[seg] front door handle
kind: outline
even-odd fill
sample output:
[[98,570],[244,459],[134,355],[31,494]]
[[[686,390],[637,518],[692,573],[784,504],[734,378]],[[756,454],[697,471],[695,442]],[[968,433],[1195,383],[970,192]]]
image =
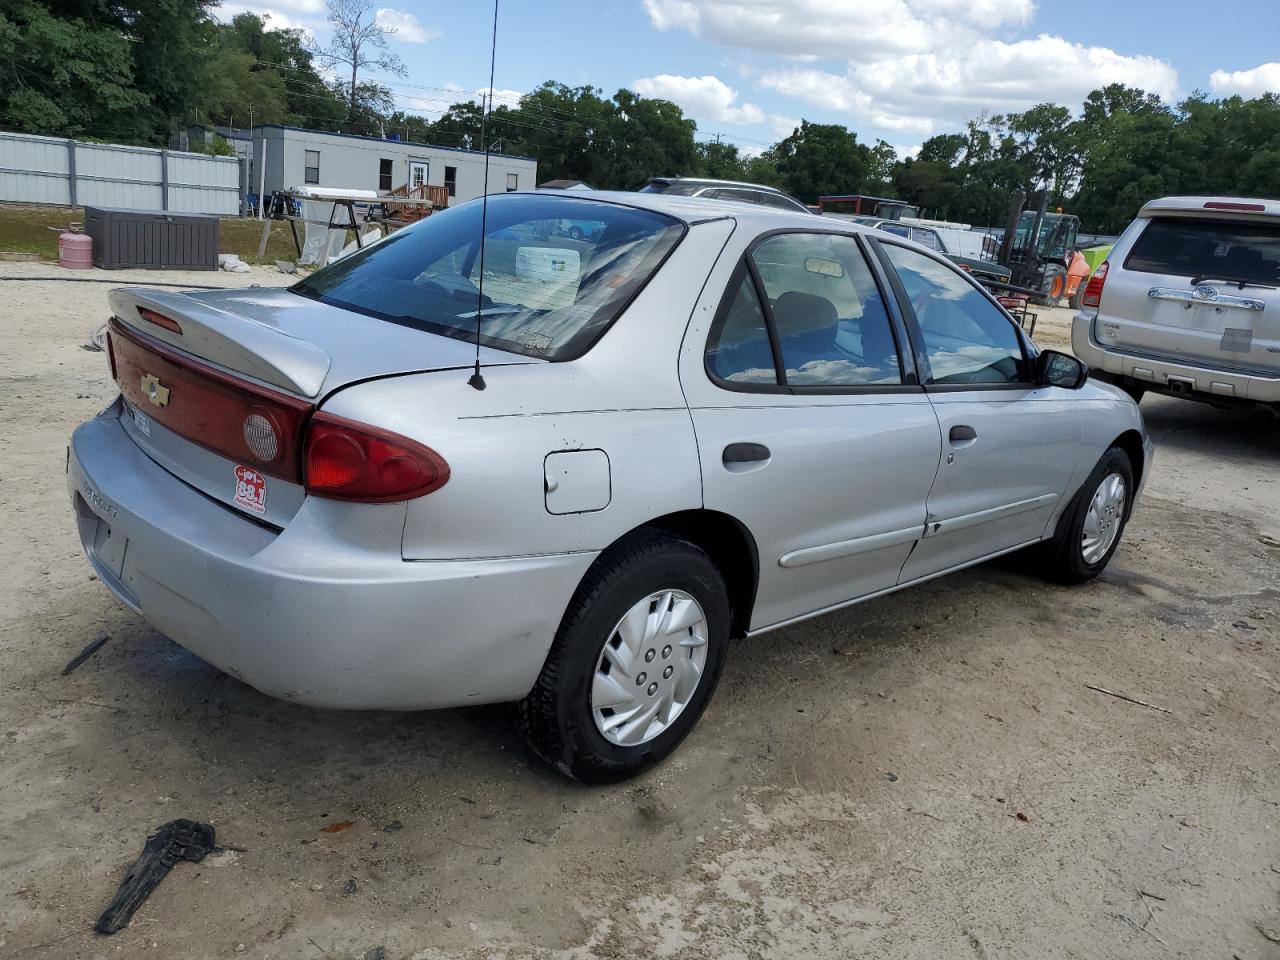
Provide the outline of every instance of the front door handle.
[[728,444],[723,450],[722,461],[726,466],[737,464],[745,464],[766,461],[770,459],[771,453],[768,447],[760,443],[741,442]]
[[949,435],[949,442],[954,445],[966,444],[976,440],[977,436],[976,430],[970,426],[966,425],[955,425],[950,428]]

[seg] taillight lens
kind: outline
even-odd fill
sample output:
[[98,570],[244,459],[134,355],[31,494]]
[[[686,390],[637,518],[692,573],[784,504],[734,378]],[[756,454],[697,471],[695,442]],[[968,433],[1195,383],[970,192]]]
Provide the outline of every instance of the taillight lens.
[[1109,269],[1109,261],[1104,261],[1090,277],[1081,301],[1083,306],[1096,308],[1100,307],[1100,300],[1105,282]]
[[223,456],[289,482],[300,482],[303,427],[312,409],[311,403],[241,379],[153,339],[113,318],[108,330],[108,347],[113,364],[113,376],[129,404],[172,431]]
[[317,413],[311,419],[306,438],[304,480],[307,492],[315,496],[369,503],[381,503],[408,500],[428,494],[442,487],[449,478],[449,466],[439,454],[422,444],[394,433],[326,413]]

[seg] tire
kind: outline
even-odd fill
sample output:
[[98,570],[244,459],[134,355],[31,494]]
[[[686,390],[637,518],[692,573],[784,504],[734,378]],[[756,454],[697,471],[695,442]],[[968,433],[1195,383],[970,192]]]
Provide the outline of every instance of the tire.
[[[1121,448],[1113,446],[1106,451],[1073,499],[1060,519],[1054,537],[1039,547],[1042,570],[1049,579],[1062,584],[1079,584],[1092,580],[1103,571],[1120,543],[1132,507],[1134,488],[1133,466],[1128,456]],[[1101,489],[1105,483],[1113,483],[1116,477],[1123,485],[1123,500],[1118,506],[1104,502],[1102,507],[1110,507],[1112,512],[1101,517],[1104,533],[1103,540],[1090,546],[1086,539],[1086,523],[1097,495],[1107,500]],[[1097,517],[1091,523],[1091,530],[1098,530]]]
[[[714,692],[727,652],[731,609],[723,576],[705,552],[692,543],[658,531],[642,531],[606,551],[589,569],[571,600],[538,679],[530,693],[517,706],[517,723],[521,734],[536,754],[570,777],[592,783],[609,783],[629,778],[657,764],[674,750],[696,723]],[[680,623],[701,612],[700,625],[654,635],[655,617],[670,596],[669,614]],[[603,696],[628,698],[614,706],[596,704]],[[645,721],[645,710],[658,710],[658,715]],[[674,709],[683,694],[683,706]]]
[[1087,278],[1080,283],[1072,294],[1069,300],[1069,307],[1074,310],[1078,311],[1082,309],[1083,305],[1082,301],[1085,289],[1087,285]]
[[1046,267],[1040,287],[1041,292],[1038,301],[1044,305],[1053,307],[1059,304],[1067,283],[1067,276],[1064,268],[1056,264],[1051,264]]

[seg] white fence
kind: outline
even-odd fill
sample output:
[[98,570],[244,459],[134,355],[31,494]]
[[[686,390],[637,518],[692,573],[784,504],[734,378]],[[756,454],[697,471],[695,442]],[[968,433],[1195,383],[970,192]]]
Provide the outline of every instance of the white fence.
[[239,159],[111,144],[91,143],[0,131],[0,201],[77,206],[94,206],[237,216],[241,205],[241,164]]

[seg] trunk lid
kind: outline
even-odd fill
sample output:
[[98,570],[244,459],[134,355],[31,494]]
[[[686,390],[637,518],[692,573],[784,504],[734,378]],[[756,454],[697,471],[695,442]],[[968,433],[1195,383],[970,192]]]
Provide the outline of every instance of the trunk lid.
[[[284,528],[304,501],[301,458],[307,419],[331,392],[351,383],[399,374],[468,368],[476,361],[475,344],[390,323],[302,297],[285,290],[256,288],[182,293],[123,287],[108,294],[114,318],[109,334],[113,372],[122,393],[122,425],[134,442],[155,461],[188,484],[256,520]],[[481,365],[545,362],[484,347],[480,349]],[[265,442],[277,455],[267,461],[253,454]]]

